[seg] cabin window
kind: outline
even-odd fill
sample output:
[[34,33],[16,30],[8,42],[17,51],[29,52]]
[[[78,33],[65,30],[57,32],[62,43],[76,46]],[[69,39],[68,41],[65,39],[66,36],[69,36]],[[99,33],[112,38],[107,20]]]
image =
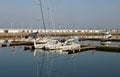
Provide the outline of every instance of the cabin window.
[[68,40],[67,45],[72,45],[72,43],[73,42],[69,41]]

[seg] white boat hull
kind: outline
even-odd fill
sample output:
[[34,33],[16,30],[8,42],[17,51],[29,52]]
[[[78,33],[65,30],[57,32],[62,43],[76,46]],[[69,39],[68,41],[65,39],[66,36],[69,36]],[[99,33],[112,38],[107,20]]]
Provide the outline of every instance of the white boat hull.
[[79,44],[78,44],[75,44],[71,45],[67,45],[59,47],[64,51],[71,50],[73,50],[81,47],[80,46]]

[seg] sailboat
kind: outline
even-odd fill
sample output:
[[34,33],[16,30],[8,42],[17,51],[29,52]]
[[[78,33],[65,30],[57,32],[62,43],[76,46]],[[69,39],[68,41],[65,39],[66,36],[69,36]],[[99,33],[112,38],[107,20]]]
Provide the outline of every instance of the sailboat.
[[[66,41],[64,42],[66,43],[62,43],[57,40],[52,39],[48,39],[48,42],[43,44],[37,44],[34,40],[34,47],[37,48],[47,49],[54,50],[63,50],[63,51],[67,50],[71,50],[76,48],[80,48],[80,44],[75,43],[74,40],[76,39],[69,39]],[[40,1],[41,11],[43,22],[44,27],[45,26],[43,13],[41,4],[41,0],[38,1]],[[52,25],[53,25],[53,24],[52,23]]]
[[[59,49],[61,45],[61,43],[58,40],[51,39],[52,38],[49,39],[44,37],[44,36],[43,39],[40,40],[39,42],[41,42],[41,44],[37,44],[36,41],[34,41],[34,46],[35,48],[50,49],[51,50]],[[45,29],[45,33],[46,33],[45,22],[44,22],[43,9],[42,8],[41,0],[38,1],[40,2],[40,7],[41,7],[42,20],[43,20],[43,24]],[[51,17],[50,17],[50,20],[51,20],[51,26],[53,26],[52,16],[50,15]],[[49,11],[49,14],[50,14],[50,10],[48,6],[48,11]],[[48,1],[47,1],[47,5],[48,5]],[[48,15],[49,16],[49,15]],[[46,35],[46,34],[45,35]],[[43,43],[42,43],[43,42]]]
[[[40,39],[38,40],[37,41],[41,42],[38,44],[36,43],[36,39],[34,41],[34,48],[43,48],[46,44],[48,42],[48,38],[44,37],[40,37],[42,38],[38,38]],[[41,0],[39,0],[40,8],[41,9],[42,21],[45,31],[45,37],[46,35],[46,30],[44,18],[43,11],[42,4]]]

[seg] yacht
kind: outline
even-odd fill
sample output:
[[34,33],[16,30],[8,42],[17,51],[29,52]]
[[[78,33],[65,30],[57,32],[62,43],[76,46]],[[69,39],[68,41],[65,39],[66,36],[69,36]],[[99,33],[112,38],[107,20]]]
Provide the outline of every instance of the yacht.
[[80,44],[75,43],[74,40],[75,39],[69,39],[65,41],[65,44],[64,42],[60,48],[61,49],[64,51],[77,49],[78,47],[80,50]]
[[101,35],[105,38],[107,39],[112,38],[112,34],[108,33],[110,32],[104,31],[100,33],[102,34]]
[[57,40],[55,40],[51,39],[51,41],[50,39],[48,43],[46,43],[46,44],[43,48],[43,49],[56,50],[60,49],[60,48],[62,44],[62,43]]
[[36,40],[34,38],[34,48],[37,49],[41,49],[48,43],[46,41],[41,43],[36,43]]

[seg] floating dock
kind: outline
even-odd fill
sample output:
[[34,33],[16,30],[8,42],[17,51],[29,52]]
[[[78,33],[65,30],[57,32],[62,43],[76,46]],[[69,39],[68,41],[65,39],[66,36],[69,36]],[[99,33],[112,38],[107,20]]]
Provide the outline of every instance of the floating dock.
[[120,53],[120,46],[110,46],[98,45],[100,46],[92,45],[81,45],[81,47],[82,48],[78,49],[77,48],[73,50],[69,50],[67,51],[69,55],[70,54],[71,54],[85,51],[90,50],[102,51],[111,52],[116,52]]
[[96,46],[96,50],[107,51],[115,52],[114,51],[120,52],[120,46],[104,46],[100,45],[102,46]]
[[[115,52],[120,52],[120,46],[111,46],[101,45],[87,44],[84,44],[80,45],[80,47],[74,49],[68,50],[67,50],[64,52],[75,53],[89,50],[104,51],[108,51]],[[27,50],[31,49],[29,50],[34,49],[33,42],[29,42],[21,41],[23,42],[19,41],[14,41],[9,44],[5,43],[0,45],[2,46],[0,47],[8,47],[8,45],[11,46],[17,46],[21,45],[25,46],[26,48],[24,49]],[[26,47],[26,46],[27,46],[28,47]]]
[[94,41],[111,41],[116,42],[120,42],[120,38],[114,39],[116,38],[109,38],[111,39],[107,38],[109,39],[105,38],[80,38],[79,41],[89,40]]
[[10,46],[14,46],[23,45],[33,45],[33,42],[20,41],[12,41],[10,44]]

